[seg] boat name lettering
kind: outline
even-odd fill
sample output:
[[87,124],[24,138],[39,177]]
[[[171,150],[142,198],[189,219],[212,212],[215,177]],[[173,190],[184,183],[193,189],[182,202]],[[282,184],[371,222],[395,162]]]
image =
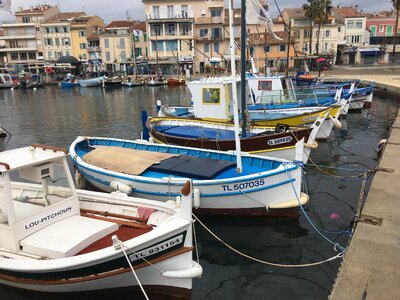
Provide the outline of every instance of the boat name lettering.
[[258,179],[260,180],[256,180],[248,182],[241,183],[230,185],[222,185],[223,191],[235,191],[242,190],[250,188],[254,188],[257,187],[262,186],[265,184],[265,180],[263,179]]
[[52,219],[59,216],[71,211],[72,211],[72,206],[65,208],[46,216],[39,219],[28,224],[25,224],[25,229],[27,230],[34,227],[39,225]]
[[135,253],[130,255],[129,256],[130,261],[135,261],[142,258],[152,255],[172,247],[181,244],[183,241],[183,234],[180,235],[172,238],[168,240],[151,247]]
[[292,137],[290,136],[286,136],[284,137],[268,140],[268,142],[267,142],[269,146],[272,146],[281,144],[288,143],[292,141]]

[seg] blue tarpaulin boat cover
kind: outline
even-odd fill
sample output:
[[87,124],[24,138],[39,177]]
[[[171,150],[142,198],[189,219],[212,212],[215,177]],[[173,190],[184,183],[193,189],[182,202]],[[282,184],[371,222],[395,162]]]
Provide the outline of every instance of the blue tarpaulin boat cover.
[[151,171],[192,178],[208,180],[213,179],[220,174],[225,171],[229,169],[235,168],[236,162],[203,158],[194,157],[182,155],[180,156],[172,157],[162,161],[149,167],[146,171]]

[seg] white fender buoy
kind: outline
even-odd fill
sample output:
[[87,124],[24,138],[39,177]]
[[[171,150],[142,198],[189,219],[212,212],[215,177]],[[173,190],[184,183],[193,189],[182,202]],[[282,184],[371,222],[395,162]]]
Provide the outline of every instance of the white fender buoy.
[[318,147],[318,143],[317,141],[313,141],[315,142],[311,144],[307,143],[304,143],[304,146],[311,149],[316,149]]
[[32,89],[35,91],[37,91],[37,88],[35,87]]
[[154,139],[151,135],[149,138],[149,142],[152,143],[154,143]]
[[330,118],[332,121],[336,129],[338,129],[342,128],[342,124],[341,123],[338,119],[331,116],[330,117]]
[[200,195],[201,193],[199,189],[197,188],[195,188],[193,192],[194,196],[194,206],[196,209],[200,207]]
[[[76,188],[80,189],[84,189],[86,184],[85,185],[85,180],[82,176],[78,170],[76,170],[75,173],[75,182]],[[32,155],[34,155],[33,152]]]
[[199,277],[202,275],[203,271],[202,267],[197,262],[193,261],[192,262],[192,267],[187,269],[182,270],[170,271],[166,271],[161,274],[165,277],[172,278],[194,278]]
[[127,195],[131,194],[132,192],[132,187],[127,184],[126,184],[122,182],[116,181],[112,181],[110,184],[110,188],[114,191],[118,191],[123,193]]

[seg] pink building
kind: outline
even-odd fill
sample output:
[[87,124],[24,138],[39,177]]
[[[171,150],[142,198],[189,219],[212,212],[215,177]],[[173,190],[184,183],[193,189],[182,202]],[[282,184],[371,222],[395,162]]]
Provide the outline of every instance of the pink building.
[[[371,32],[371,37],[389,37],[394,36],[395,30],[396,13],[393,11],[383,11],[381,12],[367,15],[366,29]],[[400,29],[400,22],[398,27]]]

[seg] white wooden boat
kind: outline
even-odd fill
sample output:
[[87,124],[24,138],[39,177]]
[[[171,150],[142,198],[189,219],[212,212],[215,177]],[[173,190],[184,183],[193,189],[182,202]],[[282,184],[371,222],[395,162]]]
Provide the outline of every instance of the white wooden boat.
[[5,88],[12,88],[13,86],[13,82],[11,77],[10,74],[6,73],[0,73],[0,89]]
[[202,273],[201,267],[192,260],[192,188],[189,180],[182,192],[183,197],[167,203],[130,197],[119,192],[109,194],[75,189],[72,177],[66,160],[67,150],[33,144],[33,146],[0,152],[0,261],[0,283],[22,289],[47,292],[75,292],[105,290],[126,287],[139,288],[139,282],[146,292],[189,294],[192,286],[192,278],[197,277]]
[[158,86],[167,84],[167,83],[166,79],[162,76],[155,76],[157,77],[152,77],[147,79],[145,82],[146,85],[151,86]]
[[101,86],[106,77],[102,76],[100,77],[93,78],[81,80],[78,81],[80,86],[83,87],[88,87]]
[[128,76],[123,80],[122,84],[123,86],[128,87],[142,86],[144,83],[144,81],[136,76]]
[[192,178],[196,193],[195,212],[209,214],[252,215],[281,215],[298,216],[299,201],[307,203],[307,195],[301,193],[301,170],[300,166],[286,160],[252,155],[243,153],[243,173],[236,173],[236,155],[232,152],[226,152],[150,143],[142,140],[133,141],[117,139],[93,137],[79,137],[70,145],[70,155],[78,172],[90,183],[100,189],[110,192],[117,188],[123,188],[129,194],[166,201],[175,198],[188,178]]

